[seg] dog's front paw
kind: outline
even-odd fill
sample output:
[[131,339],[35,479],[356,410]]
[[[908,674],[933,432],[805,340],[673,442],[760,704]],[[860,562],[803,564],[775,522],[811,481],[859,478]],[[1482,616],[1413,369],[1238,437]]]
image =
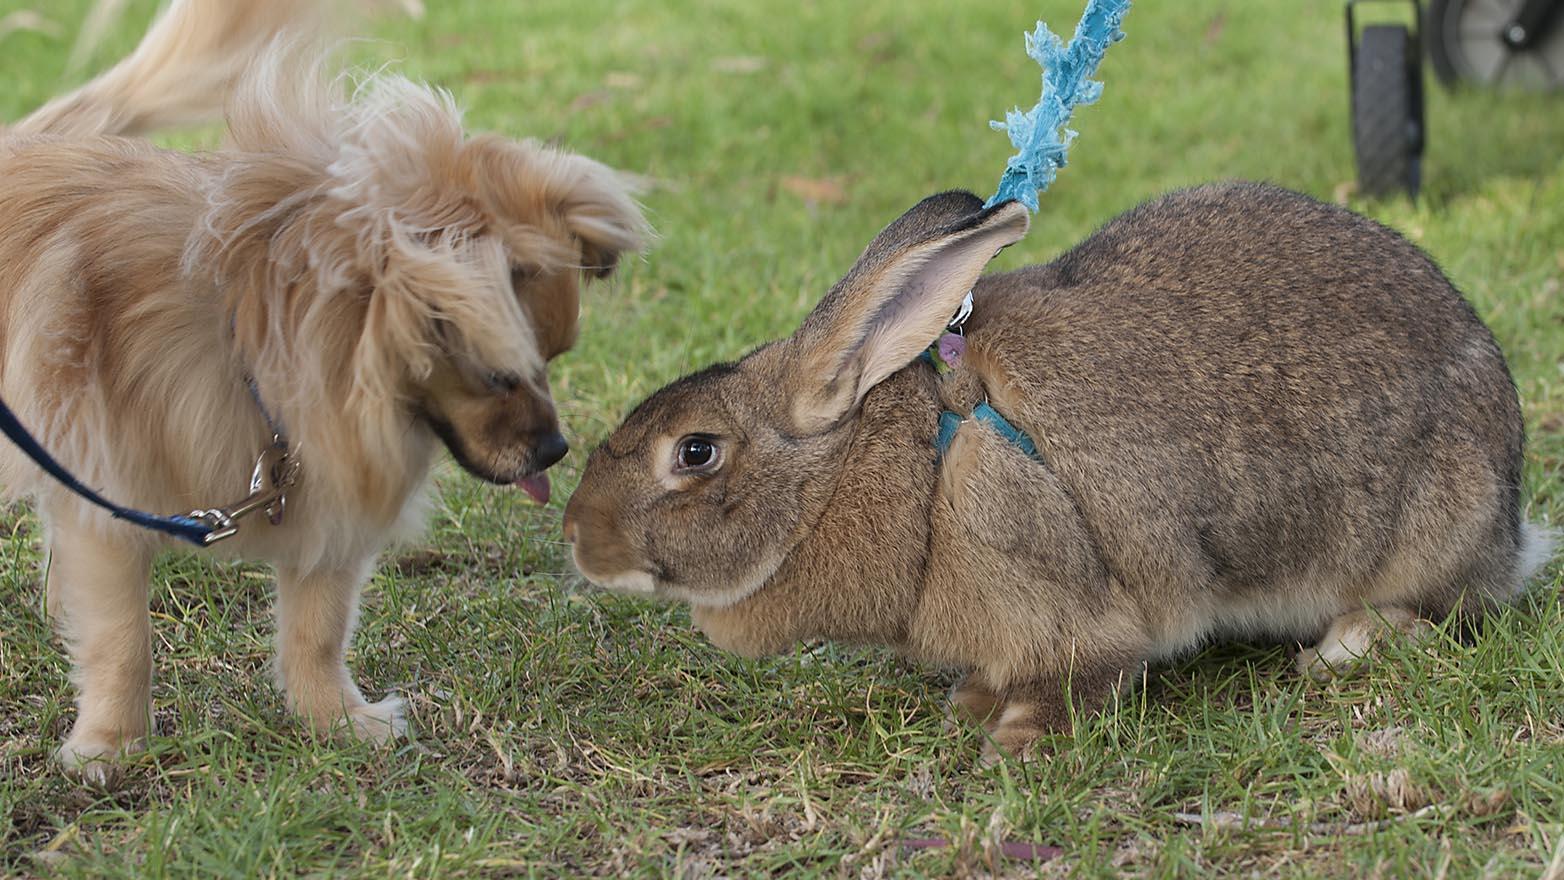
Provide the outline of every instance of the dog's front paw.
[[90,786],[106,789],[115,788],[122,779],[122,769],[117,760],[127,754],[141,750],[144,744],[138,739],[122,742],[115,742],[107,739],[82,735],[72,735],[56,752],[55,759],[66,771],[75,775],[84,783]]
[[408,727],[403,700],[395,696],[390,696],[378,702],[357,707],[349,711],[347,719],[349,729],[356,738],[378,744],[382,744],[407,735]]

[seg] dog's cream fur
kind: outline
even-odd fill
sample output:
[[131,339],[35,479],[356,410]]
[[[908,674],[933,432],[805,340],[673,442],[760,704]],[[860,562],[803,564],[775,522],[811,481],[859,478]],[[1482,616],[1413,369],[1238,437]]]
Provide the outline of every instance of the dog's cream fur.
[[[397,700],[366,703],[343,662],[359,591],[383,545],[418,522],[421,491],[442,439],[468,470],[497,483],[534,475],[561,453],[545,363],[572,344],[582,272],[603,276],[646,235],[643,220],[620,175],[593,161],[533,143],[465,136],[451,96],[393,76],[373,76],[344,98],[310,60],[273,39],[309,10],[302,0],[249,4],[215,0],[176,0],[134,55],[99,79],[0,134],[0,393],[50,451],[85,482],[124,504],[174,513],[235,500],[270,432],[246,384],[252,376],[267,409],[284,427],[303,468],[282,526],[252,518],[222,552],[273,562],[278,574],[278,674],[291,708],[322,730],[345,720],[359,735],[380,740],[405,729]],[[151,647],[147,602],[149,564],[167,542],[115,520],[64,491],[10,445],[0,450],[0,480],[11,497],[31,497],[48,528],[47,602],[71,653],[80,712],[60,759],[101,777],[111,756],[137,746],[149,732]],[[194,157],[119,136],[213,113],[226,101],[231,145]]]

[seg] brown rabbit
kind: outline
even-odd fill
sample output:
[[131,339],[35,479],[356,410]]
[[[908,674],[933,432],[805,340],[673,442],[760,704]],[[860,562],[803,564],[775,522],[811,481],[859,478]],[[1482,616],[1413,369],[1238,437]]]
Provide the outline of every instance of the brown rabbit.
[[[1523,427],[1515,388],[1494,338],[1431,260],[1396,233],[1351,213],[1272,186],[1232,182],[1178,192],[1130,211],[1051,264],[978,279],[988,260],[1028,231],[1028,213],[1016,202],[985,209],[975,196],[954,191],[926,199],[885,229],[790,338],[676,381],[647,399],[593,454],[564,520],[578,569],[601,586],[690,602],[695,622],[722,648],[760,656],[815,636],[888,645],[918,660],[967,670],[953,704],[984,721],[998,748],[1019,754],[1042,733],[1069,729],[1072,711],[1099,708],[1145,665],[1225,636],[1319,641],[1299,662],[1311,673],[1360,656],[1380,631],[1458,612],[1474,615],[1513,598],[1549,554],[1549,534],[1520,519]],[[970,289],[975,300],[960,368],[943,374],[918,359]],[[1035,443],[1035,457],[983,420],[966,419],[941,457],[934,446],[940,412],[969,413],[984,400]]]

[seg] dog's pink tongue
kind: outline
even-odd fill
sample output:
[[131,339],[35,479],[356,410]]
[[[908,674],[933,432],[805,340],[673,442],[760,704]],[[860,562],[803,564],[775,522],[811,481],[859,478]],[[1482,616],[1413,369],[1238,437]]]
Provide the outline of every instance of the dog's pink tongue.
[[541,505],[546,505],[550,498],[550,482],[547,474],[542,472],[519,479],[517,483],[534,501]]

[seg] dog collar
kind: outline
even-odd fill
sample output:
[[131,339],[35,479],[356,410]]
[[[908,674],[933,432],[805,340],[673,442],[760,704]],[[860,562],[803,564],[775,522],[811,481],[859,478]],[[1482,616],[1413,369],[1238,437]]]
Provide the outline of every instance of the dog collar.
[[225,507],[195,510],[186,515],[190,518],[206,525],[210,528],[201,543],[208,545],[232,536],[240,530],[238,520],[259,510],[265,511],[271,525],[281,525],[286,508],[288,490],[297,483],[301,463],[292,453],[281,423],[273,417],[264,403],[253,375],[246,374],[245,379],[246,386],[272,437],[270,444],[261,451],[254,466],[249,484],[249,494],[239,501]]

